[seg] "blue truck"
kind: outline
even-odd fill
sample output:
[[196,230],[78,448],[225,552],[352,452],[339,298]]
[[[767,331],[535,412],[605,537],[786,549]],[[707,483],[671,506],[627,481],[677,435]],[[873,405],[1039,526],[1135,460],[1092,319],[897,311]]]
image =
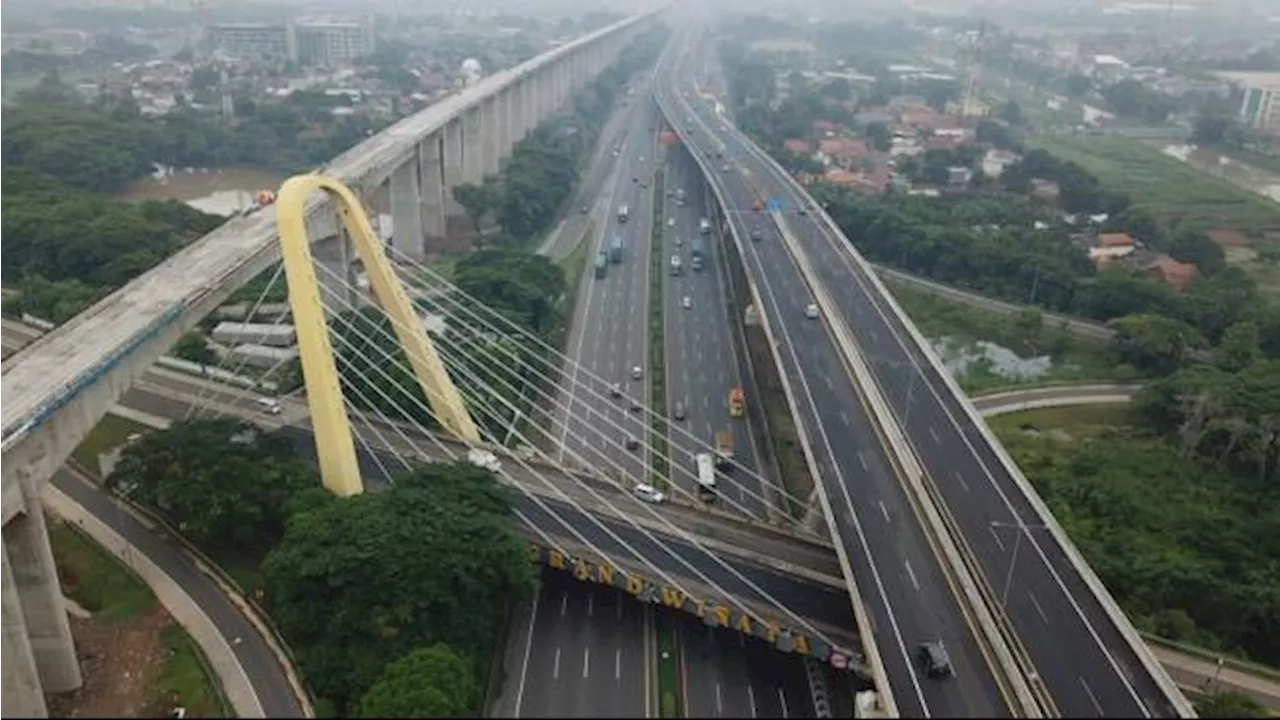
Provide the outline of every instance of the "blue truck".
[[623,240],[621,236],[614,236],[611,243],[609,252],[610,260],[613,264],[621,264],[623,257]]
[[603,250],[599,252],[598,251],[595,263],[595,278],[602,278],[606,276],[608,263],[608,254]]

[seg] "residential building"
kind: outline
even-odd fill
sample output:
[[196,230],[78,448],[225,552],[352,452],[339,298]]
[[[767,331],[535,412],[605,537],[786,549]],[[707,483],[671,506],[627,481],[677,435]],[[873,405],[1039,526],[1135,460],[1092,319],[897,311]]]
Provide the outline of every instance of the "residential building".
[[1117,259],[1133,254],[1137,248],[1137,241],[1131,236],[1126,233],[1102,233],[1097,235],[1088,251],[1089,258],[1099,267],[1110,263]]
[[1138,267],[1139,272],[1149,277],[1163,282],[1179,292],[1185,291],[1198,272],[1196,264],[1180,262],[1165,254],[1158,254],[1150,261]]

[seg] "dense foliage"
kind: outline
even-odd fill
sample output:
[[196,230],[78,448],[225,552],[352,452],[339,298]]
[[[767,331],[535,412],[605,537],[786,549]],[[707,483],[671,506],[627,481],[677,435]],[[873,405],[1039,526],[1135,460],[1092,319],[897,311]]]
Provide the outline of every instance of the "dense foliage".
[[419,648],[385,666],[372,687],[360,698],[358,716],[365,718],[450,718],[475,716],[480,694],[474,667],[447,645],[437,644],[432,646]]
[[230,420],[177,422],[165,432],[148,434],[125,448],[117,466],[106,481],[107,486],[127,494],[130,498],[159,510],[197,544],[216,551],[258,557],[281,536],[292,498],[304,489],[319,485],[315,471],[298,458],[290,440],[273,434],[265,434],[250,425]]
[[[1218,266],[1218,256],[1201,233],[1179,232],[1164,245],[1185,258],[1204,258],[1207,270],[1194,279],[1186,293],[1177,293],[1163,283],[1122,270],[1096,271],[1084,248],[1073,243],[1065,229],[1053,224],[1037,230],[1035,220],[1052,221],[1050,215],[1039,215],[1024,199],[979,197],[924,198],[891,194],[880,197],[857,197],[830,187],[817,187],[814,192],[849,239],[869,259],[987,295],[1105,321],[1133,314],[1161,315],[1188,324],[1211,343],[1219,342],[1229,327],[1242,322],[1253,322],[1258,329],[1264,355],[1280,357],[1280,313],[1259,294],[1254,281],[1237,268]],[[1116,222],[1149,223],[1139,212],[1121,213]]]
[[374,687],[388,659],[401,657],[417,648],[445,642],[473,666],[477,659],[487,658],[501,640],[497,635],[509,603],[529,593],[536,579],[524,543],[515,536],[505,493],[490,473],[465,463],[424,466],[398,478],[388,491],[331,499],[296,514],[289,521],[283,540],[264,562],[268,603],[276,623],[296,650],[305,674],[319,696],[331,699],[342,712]]

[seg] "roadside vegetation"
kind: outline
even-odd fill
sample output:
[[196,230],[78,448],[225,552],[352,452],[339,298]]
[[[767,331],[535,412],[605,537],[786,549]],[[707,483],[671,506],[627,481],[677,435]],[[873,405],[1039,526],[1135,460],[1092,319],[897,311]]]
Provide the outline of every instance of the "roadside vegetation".
[[667,456],[669,447],[666,373],[664,267],[664,172],[660,169],[655,173],[652,186],[653,208],[649,249],[648,337],[650,390],[649,406],[653,413],[650,423],[652,447],[650,458],[651,473],[655,487],[665,491],[669,483],[670,462]]
[[69,613],[72,630],[83,664],[85,683],[81,690],[49,698],[51,716],[156,717],[170,714],[179,705],[192,717],[235,717],[214,672],[197,644],[160,604],[149,588],[129,569],[77,527],[50,519],[50,539],[64,592],[76,606]]
[[[531,593],[537,576],[508,507],[507,492],[489,472],[465,463],[420,465],[397,476],[387,490],[338,499],[323,489],[316,471],[297,457],[295,437],[261,431],[237,420],[183,422],[149,434],[126,447],[106,486],[153,510],[212,558],[247,565],[236,576],[251,579],[244,592],[262,603],[298,659],[305,681],[317,698],[318,713],[344,716],[469,717],[478,713],[493,654],[500,650],[508,606]],[[424,666],[436,669],[430,676],[413,674]]]
[[946,339],[947,350],[967,353],[980,343],[992,343],[1008,349],[1022,358],[1048,356],[1052,363],[1048,370],[1032,377],[1021,378],[1002,375],[986,357],[970,362],[957,376],[960,386],[971,394],[1013,386],[1090,380],[1124,382],[1140,379],[1145,374],[1122,360],[1118,349],[1107,344],[1080,339],[1032,308],[1013,316],[1005,316],[962,305],[921,290],[887,280],[898,303],[925,336],[936,343]]

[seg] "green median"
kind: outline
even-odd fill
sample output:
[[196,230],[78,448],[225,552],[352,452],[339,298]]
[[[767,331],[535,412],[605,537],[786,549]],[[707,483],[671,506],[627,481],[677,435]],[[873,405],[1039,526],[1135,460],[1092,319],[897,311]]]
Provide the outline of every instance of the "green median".
[[652,485],[664,492],[668,486],[669,468],[668,458],[667,395],[665,384],[665,341],[663,267],[664,247],[663,243],[664,227],[663,220],[664,172],[660,169],[655,173],[653,187],[653,221],[651,229],[649,311],[648,315],[650,382],[650,406],[653,411],[651,421],[651,450]]

